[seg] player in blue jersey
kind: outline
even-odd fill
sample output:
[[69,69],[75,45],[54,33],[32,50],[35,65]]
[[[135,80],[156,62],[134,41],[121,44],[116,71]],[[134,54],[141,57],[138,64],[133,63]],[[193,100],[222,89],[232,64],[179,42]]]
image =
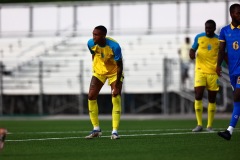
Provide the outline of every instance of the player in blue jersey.
[[221,65],[225,57],[227,57],[229,72],[230,81],[233,89],[233,95],[234,99],[232,117],[230,121],[229,127],[224,131],[218,132],[218,135],[227,140],[230,140],[234,129],[236,127],[240,114],[240,4],[232,4],[230,7],[230,15],[232,20],[231,24],[230,24],[226,26],[221,29],[219,38],[220,42],[220,44],[218,60],[216,71],[219,76],[221,76]]
[[205,23],[205,32],[199,34],[195,37],[194,42],[190,50],[189,55],[191,59],[195,59],[195,69],[194,86],[195,96],[194,107],[196,115],[197,122],[197,126],[191,131],[195,132],[199,132],[203,130],[202,117],[203,107],[202,100],[205,88],[208,92],[208,100],[209,102],[207,107],[208,109],[208,120],[206,130],[210,132],[213,131],[212,126],[216,109],[216,96],[219,89],[218,80],[218,76],[216,73],[217,57],[219,46],[219,41],[218,36],[215,32],[216,28],[216,23],[212,20],[207,20]]
[[102,134],[99,123],[98,114],[98,109],[97,98],[101,89],[108,78],[108,84],[111,86],[112,100],[113,107],[112,112],[112,130],[111,139],[119,139],[118,130],[120,121],[121,109],[121,94],[123,78],[123,66],[121,48],[119,44],[116,41],[109,37],[106,37],[107,33],[107,29],[103,26],[96,26],[93,31],[93,38],[88,41],[88,46],[89,50],[92,55],[92,62],[93,72],[89,90],[88,99],[88,106],[90,118],[93,126],[93,131],[87,136],[84,138],[91,139],[95,137],[100,137]]

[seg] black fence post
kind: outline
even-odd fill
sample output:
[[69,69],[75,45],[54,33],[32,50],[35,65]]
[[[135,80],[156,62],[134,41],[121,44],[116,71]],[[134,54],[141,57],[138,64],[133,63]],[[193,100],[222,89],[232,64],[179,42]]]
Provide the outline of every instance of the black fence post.
[[38,107],[38,114],[41,115],[43,114],[43,63],[40,59],[39,62],[39,78],[38,76],[39,80],[39,92]]
[[3,64],[1,60],[0,63],[0,115],[3,115]]

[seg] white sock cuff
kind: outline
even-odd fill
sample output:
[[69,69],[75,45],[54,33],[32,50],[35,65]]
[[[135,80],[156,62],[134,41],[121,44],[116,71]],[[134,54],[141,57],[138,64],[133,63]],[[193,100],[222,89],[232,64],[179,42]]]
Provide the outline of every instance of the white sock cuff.
[[117,130],[112,130],[112,134],[115,133],[117,133]]
[[95,129],[93,130],[100,130],[100,127],[98,126],[93,128]]
[[232,135],[234,128],[235,127],[229,126],[227,130],[229,131],[231,135]]

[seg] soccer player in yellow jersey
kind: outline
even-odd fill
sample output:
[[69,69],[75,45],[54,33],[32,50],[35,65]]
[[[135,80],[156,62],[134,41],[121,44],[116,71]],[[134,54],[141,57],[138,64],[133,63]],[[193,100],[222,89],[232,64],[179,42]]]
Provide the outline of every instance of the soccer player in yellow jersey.
[[112,113],[112,130],[111,139],[119,139],[118,130],[120,121],[121,109],[121,94],[123,78],[123,66],[121,48],[119,44],[114,40],[112,38],[106,37],[107,33],[107,29],[101,25],[94,28],[93,33],[93,38],[88,41],[88,47],[92,56],[92,62],[93,72],[89,90],[88,99],[88,106],[90,119],[93,126],[93,131],[87,136],[84,138],[91,139],[95,137],[100,137],[102,134],[101,129],[99,124],[98,113],[98,109],[97,98],[101,89],[108,78],[108,83],[111,87],[112,101],[113,106]]
[[216,109],[216,96],[219,89],[218,80],[218,76],[216,72],[216,68],[218,56],[219,42],[218,35],[215,34],[216,27],[216,23],[212,20],[207,20],[205,23],[205,32],[199,34],[195,37],[194,42],[190,50],[189,55],[192,60],[196,59],[195,60],[195,78],[194,82],[195,100],[194,105],[197,122],[197,126],[191,131],[195,132],[199,132],[203,130],[202,117],[203,107],[202,100],[205,88],[208,90],[208,102],[209,100],[208,107],[208,119],[206,131],[213,131],[212,126]]

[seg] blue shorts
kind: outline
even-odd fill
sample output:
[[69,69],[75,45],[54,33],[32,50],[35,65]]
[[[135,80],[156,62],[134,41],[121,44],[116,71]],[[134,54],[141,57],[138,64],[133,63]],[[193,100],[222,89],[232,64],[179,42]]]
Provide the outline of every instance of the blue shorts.
[[233,91],[237,88],[240,88],[240,75],[230,75],[230,81]]

